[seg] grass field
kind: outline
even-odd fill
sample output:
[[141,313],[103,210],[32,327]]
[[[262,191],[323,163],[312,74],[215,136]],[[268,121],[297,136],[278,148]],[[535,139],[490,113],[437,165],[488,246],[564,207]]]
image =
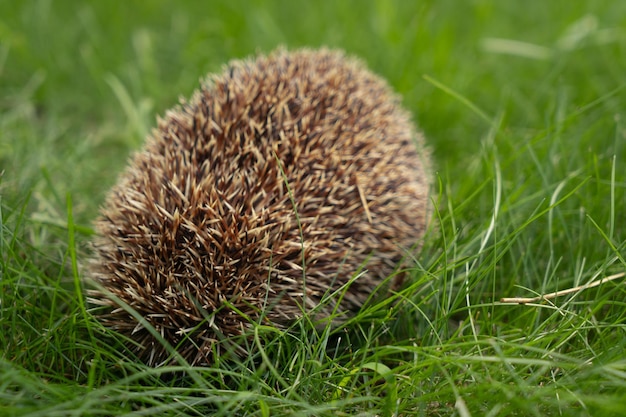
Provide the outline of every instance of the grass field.
[[[626,224],[626,2],[616,1],[336,1],[104,2],[0,1],[0,416],[200,416],[204,415],[419,416],[615,416],[626,415],[626,287],[621,277],[591,288],[525,304],[501,303],[501,297],[531,297],[571,288],[625,272]],[[204,73],[218,71],[226,61],[280,46],[336,46],[362,58],[398,91],[432,147],[436,169],[433,227],[411,271],[412,282],[389,303],[371,304],[342,328],[315,330],[304,319],[287,332],[260,332],[266,343],[247,359],[218,361],[212,368],[150,369],[135,361],[117,336],[97,323],[84,301],[81,264],[89,254],[88,244],[99,205],[132,151],[140,146],[160,114],[193,91]]]

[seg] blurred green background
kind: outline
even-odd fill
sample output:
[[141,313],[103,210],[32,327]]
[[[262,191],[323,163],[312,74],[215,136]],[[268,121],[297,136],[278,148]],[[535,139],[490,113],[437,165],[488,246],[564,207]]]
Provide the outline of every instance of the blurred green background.
[[[537,130],[552,127],[559,116],[576,110],[603,96],[613,94],[575,122],[605,128],[623,111],[624,92],[615,90],[624,84],[626,8],[620,1],[445,1],[192,1],[188,2],[54,1],[5,1],[0,2],[0,162],[5,172],[3,182],[14,190],[33,187],[48,197],[70,191],[78,193],[80,222],[93,217],[95,206],[126,161],[127,152],[138,146],[155,123],[155,117],[174,105],[180,96],[189,96],[205,73],[218,71],[229,60],[271,50],[279,45],[341,48],[364,59],[370,68],[387,79],[403,98],[433,148],[441,176],[460,176],[474,163],[491,126],[459,100],[427,80],[432,79],[463,96],[514,133],[520,133],[519,146]],[[587,152],[589,147],[602,156],[605,144],[590,137],[580,137],[564,142],[568,152]],[[624,153],[620,141],[610,141],[612,154]],[[504,143],[503,152],[515,152],[516,143]],[[41,169],[49,175],[48,183],[41,183]]]

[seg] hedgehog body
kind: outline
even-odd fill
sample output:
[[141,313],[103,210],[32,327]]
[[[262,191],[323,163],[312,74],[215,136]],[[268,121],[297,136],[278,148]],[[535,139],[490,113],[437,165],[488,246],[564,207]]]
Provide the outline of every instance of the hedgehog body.
[[[169,355],[144,326],[127,311],[131,306],[192,364],[209,364],[217,338],[244,333],[250,321],[263,321],[282,326],[311,310],[322,320],[335,312],[339,317],[359,308],[410,249],[418,246],[427,224],[429,165],[422,138],[385,82],[365,69],[361,63],[336,51],[322,50],[277,51],[266,57],[232,62],[222,73],[207,80],[191,99],[168,111],[107,197],[96,225],[95,254],[90,264],[90,275],[102,288],[92,292],[92,302],[109,307],[101,317],[105,324],[137,341],[136,353],[152,366],[165,362]],[[334,292],[342,292],[342,296],[327,297]],[[128,306],[122,308],[116,298]]]

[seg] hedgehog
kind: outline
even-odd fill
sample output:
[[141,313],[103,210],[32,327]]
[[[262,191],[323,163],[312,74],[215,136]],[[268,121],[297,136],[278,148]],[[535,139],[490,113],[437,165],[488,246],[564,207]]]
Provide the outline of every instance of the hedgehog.
[[164,114],[140,150],[135,153],[102,204],[88,272],[93,286],[89,300],[98,307],[98,317],[105,325],[130,339],[135,354],[149,365],[158,366],[174,360],[153,332],[158,332],[191,366],[212,364],[219,340],[244,335],[255,322],[284,328],[307,313],[319,321],[343,319],[358,310],[385,281],[403,279],[397,265],[421,245],[428,223],[430,166],[429,153],[410,116],[386,82],[368,70],[361,61],[337,50],[323,49],[281,50],[229,63],[220,74],[209,76],[190,98]]

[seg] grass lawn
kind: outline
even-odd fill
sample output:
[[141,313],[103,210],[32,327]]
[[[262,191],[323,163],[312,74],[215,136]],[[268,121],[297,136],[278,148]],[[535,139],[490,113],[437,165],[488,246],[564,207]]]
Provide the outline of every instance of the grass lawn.
[[[278,1],[150,2],[2,1],[0,7],[0,416],[226,416],[243,415],[266,416],[438,416],[626,416],[626,289],[625,283],[626,209],[626,2],[597,0],[511,1]],[[250,357],[219,361],[211,368],[149,368],[134,360],[121,338],[95,321],[84,298],[81,265],[88,256],[93,220],[107,190],[163,112],[191,93],[205,73],[218,71],[228,60],[271,50],[280,44],[290,47],[328,45],[359,56],[398,91],[432,148],[436,169],[433,226],[411,268],[411,282],[391,299],[371,304],[342,328],[316,329],[302,319],[288,333],[259,328]],[[577,287],[613,275],[614,281],[525,304],[500,302],[502,297],[532,297]]]

